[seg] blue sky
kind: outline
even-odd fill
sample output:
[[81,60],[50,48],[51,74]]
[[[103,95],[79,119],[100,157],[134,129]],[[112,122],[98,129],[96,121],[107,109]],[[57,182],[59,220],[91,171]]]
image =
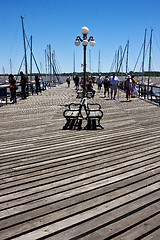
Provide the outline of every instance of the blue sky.
[[[100,71],[105,72],[110,70],[116,50],[122,45],[123,50],[128,40],[130,41],[129,52],[129,70],[133,70],[143,42],[145,29],[147,28],[147,35],[146,48],[149,42],[151,28],[153,27],[152,70],[160,71],[160,1],[158,0],[100,0],[82,0],[80,1],[70,0],[0,0],[0,25],[1,29],[0,46],[0,73],[10,73],[10,58],[12,63],[12,73],[17,73],[24,54],[22,28],[20,15],[24,16],[24,26],[28,40],[32,34],[33,40],[33,52],[40,69],[45,73],[45,50],[50,43],[55,53],[62,72],[73,72],[73,54],[75,50],[76,68],[77,72],[82,71],[81,63],[83,63],[83,46],[76,47],[74,43],[76,36],[81,34],[81,28],[86,25],[90,30],[88,36],[94,36],[96,43],[95,47],[87,46],[87,70],[90,70],[89,49],[91,52],[91,71],[94,72],[98,71],[99,50],[100,52]],[[145,70],[148,70],[148,51],[145,63]],[[141,56],[136,70],[139,72],[142,60]],[[28,49],[27,54],[28,62],[30,57]],[[37,71],[34,66],[32,71]],[[22,70],[25,69],[23,64]]]

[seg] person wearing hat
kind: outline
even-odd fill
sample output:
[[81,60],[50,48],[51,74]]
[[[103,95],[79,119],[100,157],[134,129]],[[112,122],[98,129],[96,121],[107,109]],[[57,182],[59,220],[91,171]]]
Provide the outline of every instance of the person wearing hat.
[[128,100],[131,101],[131,96],[133,89],[133,83],[130,75],[128,75],[127,78],[124,83],[124,89],[126,93],[126,98],[128,102]]

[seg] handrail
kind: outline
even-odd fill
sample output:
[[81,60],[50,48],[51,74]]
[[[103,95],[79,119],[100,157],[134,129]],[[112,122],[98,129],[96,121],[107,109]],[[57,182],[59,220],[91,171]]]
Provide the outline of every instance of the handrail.
[[138,93],[139,97],[149,100],[149,101],[158,103],[160,106],[160,86],[150,85],[149,86],[144,84],[137,84],[138,88]]

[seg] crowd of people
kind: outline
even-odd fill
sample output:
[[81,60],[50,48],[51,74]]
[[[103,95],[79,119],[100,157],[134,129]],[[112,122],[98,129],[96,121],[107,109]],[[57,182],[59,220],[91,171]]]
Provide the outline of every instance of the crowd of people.
[[[136,84],[136,82],[134,74],[130,75],[128,75],[125,81],[120,83],[120,81],[118,77],[113,73],[110,77],[107,75],[104,77],[99,74],[98,77],[92,77],[88,75],[86,78],[86,91],[91,92],[92,92],[92,97],[94,97],[96,92],[94,88],[96,83],[97,85],[97,89],[100,93],[103,87],[104,97],[104,98],[108,97],[109,98],[115,100],[117,95],[118,89],[118,88],[121,84],[121,88],[123,88],[126,94],[126,100],[130,102],[132,97],[137,97]],[[42,89],[41,90],[40,78],[37,74],[35,77],[35,87],[33,86],[33,82],[29,83],[27,78],[23,72],[21,70],[20,75],[21,77],[19,85],[16,82],[16,81],[15,77],[11,74],[9,76],[11,99],[9,99],[15,103],[16,101],[16,91],[20,85],[21,89],[21,97],[22,99],[26,99],[29,95],[29,87],[32,94],[33,95],[34,90],[38,96]],[[73,79],[75,86],[76,91],[77,89],[78,91],[81,86],[83,89],[83,81],[84,83],[83,77],[80,78],[77,73],[74,77],[73,75]],[[70,87],[71,78],[69,75],[66,80],[68,87]]]
[[[136,88],[136,85],[137,81],[135,80],[135,76],[134,74],[130,75],[127,76],[124,82],[120,82],[119,78],[117,77],[115,73],[114,72],[110,78],[107,74],[105,77],[102,77],[100,73],[97,78],[88,75],[86,78],[86,90],[89,91],[93,92],[93,98],[96,92],[95,88],[94,90],[95,83],[97,86],[97,90],[100,92],[103,87],[104,94],[104,98],[106,98],[107,97],[112,99],[115,100],[117,95],[118,89],[121,83],[121,89],[123,89],[125,91],[126,95],[126,100],[128,101],[132,101],[131,99],[132,97],[136,97],[138,96]],[[81,86],[83,89],[83,77],[80,78],[77,73],[74,77],[73,75],[73,79],[75,86],[76,91],[77,89],[78,91]],[[68,88],[70,85],[70,80],[69,83]],[[69,79],[71,80],[70,76]],[[67,79],[66,82],[68,81]]]
[[13,74],[10,74],[9,76],[10,90],[11,98],[10,96],[10,101],[12,101],[12,103],[16,103],[16,91],[20,85],[21,89],[21,97],[22,99],[26,99],[29,95],[29,89],[31,92],[33,96],[33,94],[35,90],[36,94],[41,93],[42,89],[41,88],[40,77],[37,75],[35,75],[35,80],[34,78],[35,86],[34,88],[33,82],[29,82],[28,79],[25,74],[21,71],[20,74],[20,82],[17,82],[16,79]]

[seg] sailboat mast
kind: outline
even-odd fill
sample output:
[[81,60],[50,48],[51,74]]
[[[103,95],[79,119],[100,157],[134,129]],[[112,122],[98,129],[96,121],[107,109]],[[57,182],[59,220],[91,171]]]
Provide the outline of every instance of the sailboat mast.
[[32,82],[32,35],[31,37],[31,43],[30,56],[30,79]]
[[126,76],[128,72],[128,62],[129,48],[129,39],[127,42],[127,51],[126,64]]
[[49,43],[49,60],[50,74],[50,83],[52,79],[52,63],[51,50],[51,45]]
[[47,78],[47,54],[45,49],[45,62],[46,74],[46,80]]
[[10,72],[12,75],[12,62],[10,58]]
[[144,72],[144,68],[145,54],[145,49],[146,41],[146,37],[147,29],[145,29],[144,43],[143,46],[144,44],[143,49],[143,55],[142,68],[142,84],[143,82]]
[[118,48],[116,62],[116,74],[118,72],[119,60],[119,48]]
[[26,48],[25,35],[24,25],[23,20],[24,19],[21,15],[22,24],[23,36],[24,45],[25,59],[25,72],[26,76],[28,76],[27,65],[27,59]]
[[148,75],[148,96],[149,94],[149,84],[151,72],[151,58],[152,44],[152,35],[153,29],[151,29],[150,42],[149,56],[149,62]]

